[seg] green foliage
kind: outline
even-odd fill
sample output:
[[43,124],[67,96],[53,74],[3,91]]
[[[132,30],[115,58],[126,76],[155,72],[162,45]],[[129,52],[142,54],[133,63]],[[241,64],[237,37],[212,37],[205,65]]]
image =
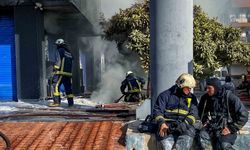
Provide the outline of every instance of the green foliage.
[[[200,6],[194,6],[194,36],[193,40],[194,60],[193,62],[194,66],[194,73],[197,78],[205,78],[212,75],[216,69],[222,66],[228,66],[233,63],[241,63],[246,65],[250,64],[250,52],[249,47],[245,42],[240,41],[241,30],[231,27],[224,26],[218,22],[216,18],[209,18],[202,10]],[[150,42],[149,21],[149,0],[145,0],[145,3],[138,3],[129,8],[122,10],[117,14],[112,17],[109,21],[102,21],[104,29],[106,39],[115,41],[119,44],[127,43],[126,46],[129,49],[136,52],[139,56],[143,67],[147,72],[149,68],[149,48]]]
[[119,44],[127,43],[126,47],[131,50],[137,53],[141,61],[141,65],[144,70],[147,71],[149,70],[149,47],[150,43],[149,22],[150,22],[149,17],[149,2],[148,0],[143,3],[137,3],[131,7],[124,10],[120,9],[119,13],[115,15],[105,24],[104,25],[105,38],[112,41],[113,40],[117,42]]
[[233,63],[238,63],[249,64],[250,55],[250,51],[248,46],[243,42],[240,39],[241,30],[231,27],[224,26],[220,23],[214,18],[209,18],[202,10],[200,6],[194,6],[194,38],[193,42],[194,54],[194,72],[196,77],[201,78],[205,78],[212,75],[216,69],[222,66],[229,66]]
[[[193,40],[194,58],[194,70],[196,77],[206,76],[207,75],[209,76],[214,72],[212,71],[220,67],[220,63],[217,60],[217,55],[215,55],[217,49],[223,49],[224,45],[220,39],[224,38],[223,37],[223,26],[217,22],[216,21],[215,19],[209,19],[207,15],[203,12],[202,11],[200,7],[195,6],[194,9],[194,36]],[[199,68],[195,67],[199,66]]]

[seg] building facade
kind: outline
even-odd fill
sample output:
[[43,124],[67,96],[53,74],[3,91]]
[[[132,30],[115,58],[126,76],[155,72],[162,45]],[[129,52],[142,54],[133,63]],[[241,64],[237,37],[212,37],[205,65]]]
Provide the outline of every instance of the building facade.
[[250,40],[250,1],[248,0],[232,0],[232,8],[230,16],[230,22],[233,27],[237,27],[242,29],[242,40],[247,41],[249,42]]
[[[242,40],[246,42],[250,42],[250,1],[248,0],[232,0],[230,1],[231,5],[231,9],[229,11],[228,9],[229,15],[229,24],[234,27],[239,28],[242,30],[241,37]],[[241,78],[243,74],[247,74],[247,69],[248,67],[241,64],[233,64],[230,68],[229,72],[235,79],[236,86],[240,84],[242,82]]]
[[83,70],[83,68],[89,68],[93,66],[93,60],[86,60],[91,53],[84,50],[86,46],[81,43],[81,37],[88,37],[99,36],[99,30],[97,27],[99,15],[99,6],[100,0],[16,0],[2,0],[0,3],[0,51],[2,58],[0,62],[0,100],[13,100],[17,101],[18,99],[31,100],[43,99],[48,96],[50,92],[48,89],[48,80],[52,75],[51,73],[54,60],[53,58],[56,48],[53,44],[56,39],[63,38],[68,44],[73,54],[74,59],[73,66],[73,94],[79,94],[83,92],[84,87],[91,87],[92,81],[87,85],[86,80],[94,80],[91,76],[87,76],[87,70]]

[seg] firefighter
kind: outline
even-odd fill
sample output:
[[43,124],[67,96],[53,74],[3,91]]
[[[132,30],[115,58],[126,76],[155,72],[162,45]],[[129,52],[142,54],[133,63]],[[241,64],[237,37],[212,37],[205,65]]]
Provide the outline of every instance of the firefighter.
[[173,144],[177,150],[188,150],[191,148],[195,134],[195,130],[194,125],[198,119],[198,115],[197,104],[198,106],[197,98],[191,93],[191,89],[195,87],[196,83],[194,78],[191,74],[183,73],[178,78],[175,82],[177,83],[167,90],[162,92],[158,97],[154,106],[153,110],[153,114],[158,125],[158,130],[156,133],[156,137],[161,144],[163,150],[169,150],[174,148]]
[[67,47],[64,40],[62,39],[57,39],[55,43],[56,47],[57,45],[56,61],[53,68],[53,74],[52,83],[54,91],[53,96],[53,100],[54,102],[48,105],[53,107],[60,106],[61,101],[60,94],[59,88],[60,90],[60,85],[63,84],[64,86],[68,102],[68,106],[70,107],[74,105],[72,90],[72,83],[71,85],[72,77],[72,62],[73,58],[71,53],[69,49]]
[[207,149],[226,150],[233,150],[233,145],[237,137],[237,132],[245,125],[248,120],[248,112],[238,97],[232,92],[228,90],[225,90],[221,84],[220,80],[216,78],[212,78],[207,80],[207,93],[202,96],[198,108],[200,117],[203,124],[203,128],[200,132],[201,145],[203,149]]
[[[127,102],[136,102],[140,101],[142,97],[141,92],[143,87],[145,83],[144,79],[140,77],[133,75],[135,74],[131,71],[128,71],[126,74],[126,79],[122,81],[120,89],[123,95],[124,94],[125,96],[124,101]],[[127,93],[125,90],[127,87]]]

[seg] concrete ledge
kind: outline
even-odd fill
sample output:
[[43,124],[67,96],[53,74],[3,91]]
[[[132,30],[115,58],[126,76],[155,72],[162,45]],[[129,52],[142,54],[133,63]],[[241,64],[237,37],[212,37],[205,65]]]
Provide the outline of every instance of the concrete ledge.
[[160,146],[157,142],[154,135],[149,133],[140,133],[137,129],[137,128],[142,121],[132,121],[128,123],[128,126],[126,136],[126,150],[155,150],[159,149],[160,150]]
[[[154,134],[146,133],[140,133],[137,129],[138,126],[142,121],[135,120],[128,123],[128,127],[126,135],[126,150],[159,150],[161,149],[160,144],[156,139]],[[248,130],[243,130],[242,134],[237,135],[237,139],[233,147],[237,150],[249,150],[250,146],[250,135]],[[195,149],[199,150],[199,149],[194,142],[192,149],[197,150]]]
[[249,133],[247,134],[240,134],[238,135],[235,143],[233,147],[237,150],[249,150],[250,148],[250,135]]

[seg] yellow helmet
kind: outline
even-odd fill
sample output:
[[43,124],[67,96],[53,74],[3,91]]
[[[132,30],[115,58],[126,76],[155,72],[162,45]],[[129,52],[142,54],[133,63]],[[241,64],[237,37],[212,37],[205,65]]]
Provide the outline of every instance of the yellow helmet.
[[196,86],[196,82],[194,78],[191,74],[185,73],[182,74],[177,78],[176,83],[180,88],[188,87],[190,88],[194,88]]

